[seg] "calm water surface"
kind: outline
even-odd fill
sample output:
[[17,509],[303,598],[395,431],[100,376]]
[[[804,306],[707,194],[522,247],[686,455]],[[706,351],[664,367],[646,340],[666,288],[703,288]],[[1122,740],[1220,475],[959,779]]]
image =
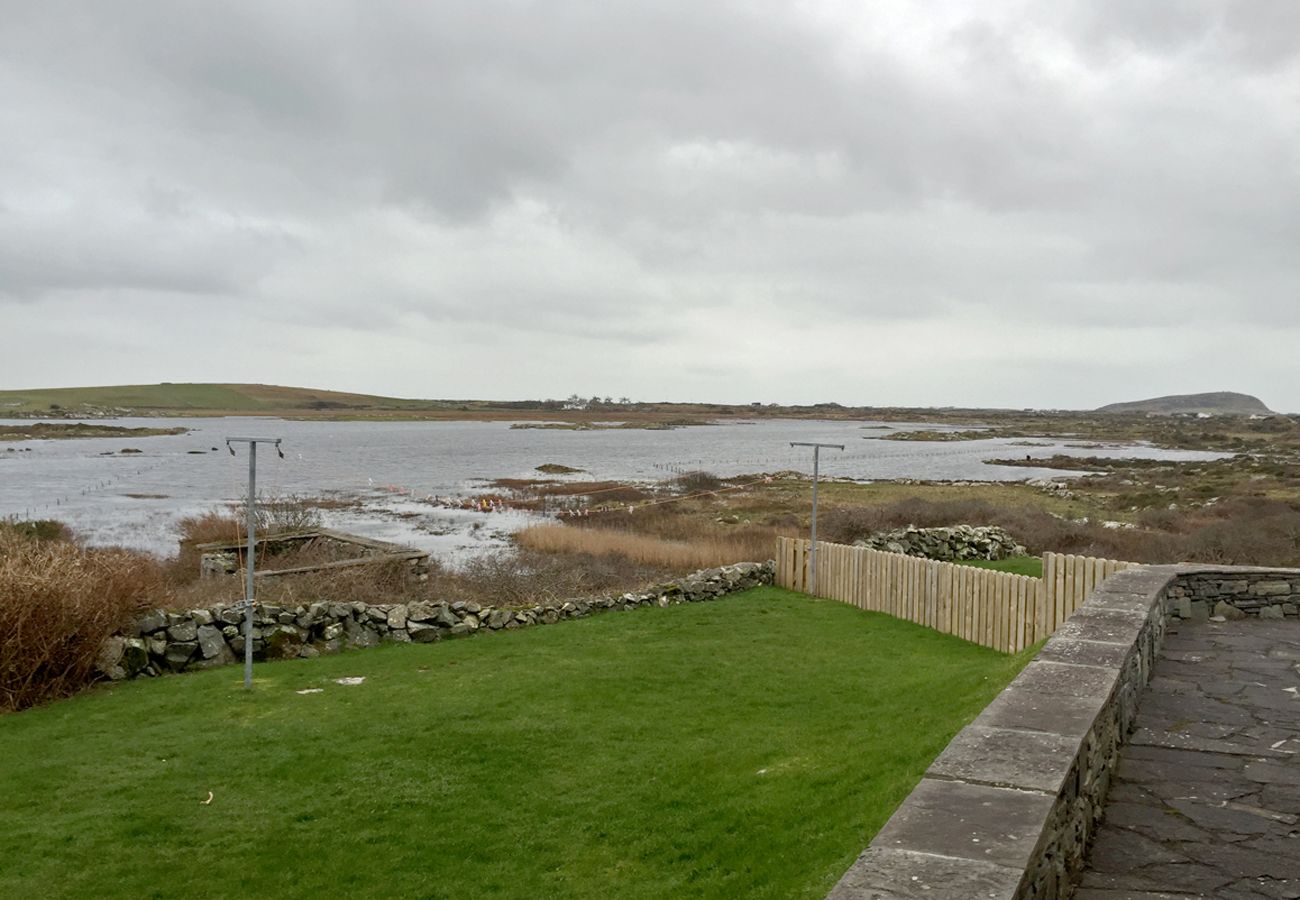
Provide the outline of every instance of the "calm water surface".
[[0,517],[56,518],[66,522],[93,544],[119,544],[165,554],[174,552],[177,519],[241,499],[247,488],[247,455],[242,444],[234,458],[224,448],[227,435],[282,437],[285,460],[264,446],[258,454],[258,493],[360,497],[363,508],[329,512],[327,524],[370,536],[409,543],[453,560],[503,546],[509,533],[535,518],[525,513],[486,514],[434,507],[417,498],[477,493],[492,479],[538,477],[536,465],[557,463],[585,470],[580,479],[658,481],[681,471],[703,469],[723,476],[784,470],[811,473],[811,450],[789,448],[791,440],[842,443],[846,451],[823,451],[821,471],[825,476],[866,480],[899,479],[1011,481],[1062,474],[1048,469],[989,466],[982,460],[1029,454],[1037,459],[1055,454],[1154,457],[1183,460],[1215,458],[1217,454],[1163,450],[1137,445],[1070,447],[1063,443],[1028,447],[1007,439],[943,443],[876,440],[893,429],[952,430],[944,426],[793,420],[737,422],[662,431],[630,430],[573,431],[511,428],[509,422],[324,422],[232,417],[224,418],[103,420],[102,424],[190,428],[188,435],[31,441],[0,445]]

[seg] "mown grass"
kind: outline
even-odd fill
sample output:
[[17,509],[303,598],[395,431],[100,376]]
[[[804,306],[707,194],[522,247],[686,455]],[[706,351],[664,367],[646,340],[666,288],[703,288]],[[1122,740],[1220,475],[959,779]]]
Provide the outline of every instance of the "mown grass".
[[1002,560],[963,560],[958,562],[963,565],[1028,576],[1039,578],[1043,578],[1043,562],[1041,557],[1014,557]]
[[[0,756],[5,766],[0,814],[0,896],[133,897],[361,896],[370,897],[822,897],[951,737],[995,695],[1025,661],[846,605],[763,588],[714,603],[621,613],[439,645],[397,645],[315,660],[259,665],[252,694],[242,691],[238,667],[116,686],[0,719]],[[360,686],[338,686],[342,676],[365,676]]]

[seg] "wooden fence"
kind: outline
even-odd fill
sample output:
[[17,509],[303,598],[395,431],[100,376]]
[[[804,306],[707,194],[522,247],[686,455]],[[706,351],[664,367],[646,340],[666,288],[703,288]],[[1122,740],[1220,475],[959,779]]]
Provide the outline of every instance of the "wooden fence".
[[[1042,579],[850,546],[819,542],[817,595],[914,622],[1004,652],[1016,652],[1053,633],[1107,576],[1135,564],[1087,557],[1049,553],[1044,555],[1044,575]],[[799,591],[807,591],[810,541],[779,537],[776,561],[776,585]]]

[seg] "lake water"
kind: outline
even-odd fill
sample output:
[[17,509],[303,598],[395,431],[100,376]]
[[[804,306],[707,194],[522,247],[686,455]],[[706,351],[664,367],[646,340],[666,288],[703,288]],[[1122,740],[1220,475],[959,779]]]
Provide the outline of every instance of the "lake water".
[[[247,449],[241,444],[234,458],[225,449],[226,436],[282,437],[284,460],[264,445],[258,456],[258,494],[339,495],[363,499],[364,507],[327,512],[328,526],[410,544],[452,560],[505,545],[510,533],[537,517],[520,511],[488,514],[431,506],[419,497],[477,494],[491,479],[540,477],[534,467],[555,462],[584,470],[577,479],[659,481],[682,471],[705,470],[721,476],[789,470],[811,473],[811,449],[788,447],[791,440],[845,444],[845,451],[823,450],[821,472],[828,477],[874,480],[900,479],[1010,481],[1062,475],[1050,469],[989,466],[982,460],[1016,456],[1095,455],[1186,460],[1216,458],[1219,454],[1161,450],[1142,445],[1068,446],[1064,443],[1028,447],[1008,439],[950,442],[878,441],[891,430],[952,430],[943,426],[795,420],[736,422],[661,431],[628,429],[585,431],[511,428],[509,422],[324,422],[232,417],[224,418],[102,420],[99,424],[190,428],[190,433],[176,436],[29,441],[0,445],[0,517],[55,518],[68,523],[91,544],[120,544],[166,555],[175,551],[176,520],[243,498],[247,487]],[[139,449],[139,454],[120,454],[123,448]]]

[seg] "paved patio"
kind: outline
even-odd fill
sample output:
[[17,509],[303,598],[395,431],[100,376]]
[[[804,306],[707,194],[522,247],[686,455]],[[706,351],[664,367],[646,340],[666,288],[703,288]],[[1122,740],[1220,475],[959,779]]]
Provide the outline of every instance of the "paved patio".
[[1180,625],[1170,631],[1141,702],[1136,731],[1124,750],[1075,900],[1103,900],[1171,898],[1259,898],[1300,900],[1300,621],[1252,620]]

